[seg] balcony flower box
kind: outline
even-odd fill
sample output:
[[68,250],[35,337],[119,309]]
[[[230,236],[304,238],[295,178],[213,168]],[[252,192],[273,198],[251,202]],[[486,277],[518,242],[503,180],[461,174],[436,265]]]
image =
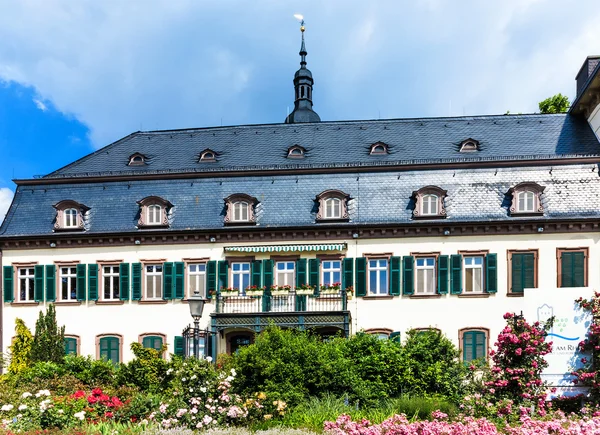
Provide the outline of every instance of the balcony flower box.
[[296,288],[295,291],[296,295],[313,295],[314,293],[314,289],[312,288],[305,289],[301,288]]
[[246,296],[253,297],[259,297],[263,296],[265,288],[263,287],[254,286],[250,286],[246,288],[245,292]]
[[239,294],[239,290],[235,288],[222,288],[220,292],[223,297],[237,297]]
[[287,285],[280,286],[276,285],[270,287],[271,295],[274,296],[285,296],[289,294],[291,290],[291,286]]
[[320,293],[323,294],[339,294],[341,290],[341,283],[335,283],[327,285],[321,285],[320,288]]

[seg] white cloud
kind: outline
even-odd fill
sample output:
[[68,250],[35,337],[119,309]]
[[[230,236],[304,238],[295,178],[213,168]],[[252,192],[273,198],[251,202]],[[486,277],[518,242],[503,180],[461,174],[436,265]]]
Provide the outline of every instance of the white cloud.
[[13,195],[13,191],[8,188],[0,188],[0,224],[1,224],[9,208],[12,201]]
[[44,112],[48,110],[47,106],[41,100],[34,98],[33,101],[37,108],[42,111]]

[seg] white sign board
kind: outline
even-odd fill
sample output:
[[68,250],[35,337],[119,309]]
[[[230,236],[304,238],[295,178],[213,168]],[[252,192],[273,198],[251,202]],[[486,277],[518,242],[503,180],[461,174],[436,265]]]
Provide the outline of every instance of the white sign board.
[[588,356],[579,351],[579,343],[585,339],[591,320],[591,316],[588,312],[581,309],[574,301],[580,297],[590,299],[594,294],[594,290],[590,288],[559,288],[557,289],[526,289],[524,293],[524,308],[523,313],[526,320],[530,323],[537,321],[543,322],[553,316],[555,320],[546,340],[553,342],[552,352],[545,356],[549,366],[542,372],[542,380],[548,383],[551,387],[556,387],[557,391],[554,395],[570,395],[579,394],[585,391],[584,387],[575,386],[573,382],[574,376],[570,373],[583,366],[581,359]]

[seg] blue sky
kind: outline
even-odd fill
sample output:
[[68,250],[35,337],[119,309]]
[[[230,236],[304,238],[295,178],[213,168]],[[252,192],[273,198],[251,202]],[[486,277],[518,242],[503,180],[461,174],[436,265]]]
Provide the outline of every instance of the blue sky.
[[205,126],[282,122],[293,103],[292,76],[298,67],[300,36],[293,13],[303,13],[307,23],[308,66],[315,77],[314,104],[322,120],[386,118],[535,112],[539,101],[558,92],[574,97],[576,74],[586,55],[600,54],[600,11],[595,0],[515,0],[493,1],[301,0],[208,1],[192,0],[22,0],[0,0],[0,220],[15,190],[11,178],[28,178],[49,172],[134,131]]

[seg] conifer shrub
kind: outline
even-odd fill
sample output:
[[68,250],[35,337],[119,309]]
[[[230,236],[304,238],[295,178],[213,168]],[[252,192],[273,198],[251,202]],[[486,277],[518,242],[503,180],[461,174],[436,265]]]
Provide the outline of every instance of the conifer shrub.
[[50,304],[47,309],[45,315],[43,311],[39,311],[39,316],[35,328],[35,334],[31,348],[31,360],[33,363],[46,361],[58,364],[62,363],[65,355],[64,336],[65,327],[58,327],[55,308],[53,304]]
[[12,374],[17,374],[29,367],[31,362],[31,351],[33,340],[33,336],[22,319],[17,318],[15,322],[15,337],[12,344],[9,346],[10,356],[10,363],[7,371]]

